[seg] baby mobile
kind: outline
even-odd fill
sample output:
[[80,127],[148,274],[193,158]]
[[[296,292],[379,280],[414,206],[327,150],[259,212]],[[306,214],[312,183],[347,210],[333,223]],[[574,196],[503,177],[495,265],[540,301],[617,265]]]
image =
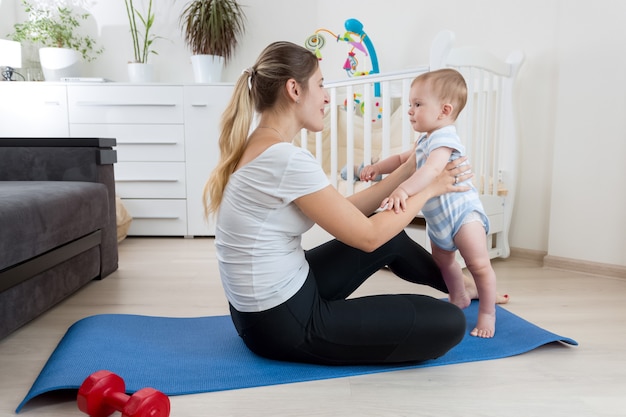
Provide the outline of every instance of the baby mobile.
[[[326,42],[322,32],[324,32],[335,38],[337,42],[346,42],[350,47],[343,68],[349,77],[356,76],[360,76],[379,73],[379,67],[376,52],[370,38],[363,29],[363,24],[357,19],[352,18],[345,21],[344,25],[346,32],[342,35],[338,35],[327,29],[321,28],[315,31],[313,35],[309,36],[306,40],[305,47],[315,53],[315,54],[320,61],[322,57],[320,50],[324,47]],[[365,71],[358,69],[359,62],[357,58],[357,52],[360,52],[370,59],[371,66],[371,70]],[[355,108],[363,115],[365,103],[361,99],[361,95],[355,92],[354,97]],[[382,118],[382,110],[378,101],[375,104],[377,117],[372,121]],[[380,84],[375,82],[374,89],[374,97],[380,97]],[[345,108],[347,105],[347,99],[344,103]]]

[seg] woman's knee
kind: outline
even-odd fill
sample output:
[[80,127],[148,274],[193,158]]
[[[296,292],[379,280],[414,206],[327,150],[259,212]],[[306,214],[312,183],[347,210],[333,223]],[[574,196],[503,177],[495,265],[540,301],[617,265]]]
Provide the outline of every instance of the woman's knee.
[[436,324],[437,328],[433,329],[433,339],[436,343],[433,344],[433,359],[443,355],[455,346],[462,341],[467,331],[466,319],[462,310],[452,303],[445,302],[445,306],[442,306]]
[[424,296],[412,297],[415,311],[414,323],[410,333],[403,344],[399,346],[388,359],[388,361],[423,361],[438,358],[455,346],[462,340],[466,332],[466,321],[464,313],[455,305],[444,301]]

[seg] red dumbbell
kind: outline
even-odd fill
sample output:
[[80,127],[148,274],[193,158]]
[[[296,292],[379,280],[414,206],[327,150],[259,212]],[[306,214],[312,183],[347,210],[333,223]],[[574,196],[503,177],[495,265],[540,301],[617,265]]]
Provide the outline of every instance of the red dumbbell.
[[94,373],[85,379],[78,392],[77,399],[78,409],[92,417],[108,417],[116,411],[122,411],[122,417],[168,417],[170,412],[170,405],[169,398],[163,393],[152,388],[143,388],[130,396],[125,393],[125,383],[121,377],[109,371],[103,370]]

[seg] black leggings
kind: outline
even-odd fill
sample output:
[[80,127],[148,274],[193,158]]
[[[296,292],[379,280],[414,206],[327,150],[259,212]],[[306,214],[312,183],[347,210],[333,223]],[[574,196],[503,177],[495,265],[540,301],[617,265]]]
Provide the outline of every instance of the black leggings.
[[402,232],[372,253],[367,253],[334,240],[307,251],[306,256],[311,270],[304,285],[290,300],[269,310],[255,313],[242,313],[230,307],[231,315],[238,332],[248,347],[257,354],[272,359],[333,365],[378,364],[414,362],[437,358],[460,342],[466,330],[465,316],[460,309],[450,303],[427,296],[414,294],[380,295],[346,299],[373,273],[386,266],[401,278],[411,282],[428,285],[442,291],[447,292],[442,276],[430,254]]

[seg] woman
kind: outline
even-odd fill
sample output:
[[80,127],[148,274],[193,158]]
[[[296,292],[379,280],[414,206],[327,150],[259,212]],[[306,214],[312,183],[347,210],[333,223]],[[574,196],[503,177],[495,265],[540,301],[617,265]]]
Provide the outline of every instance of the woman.
[[[205,190],[207,213],[217,213],[215,242],[221,277],[235,327],[245,343],[253,352],[271,359],[338,365],[415,362],[439,357],[461,341],[466,329],[464,314],[454,304],[417,294],[385,295],[346,299],[373,273],[385,266],[404,280],[446,291],[443,279],[431,256],[402,231],[429,198],[448,192],[468,190],[454,185],[456,175],[460,182],[472,177],[453,164],[428,188],[407,200],[406,209],[398,213],[383,211],[372,215],[381,201],[415,171],[415,158],[410,160],[379,183],[347,198],[331,186],[321,167],[308,151],[291,144],[291,139],[303,128],[313,131],[323,130],[324,109],[329,101],[317,59],[309,50],[288,42],[275,42],[263,51],[254,66],[244,71],[237,81],[232,98],[223,116],[219,142],[221,154],[219,163],[212,173]],[[308,251],[302,249],[300,236],[316,223],[337,238]],[[255,110],[258,114],[258,125],[250,131]]]

